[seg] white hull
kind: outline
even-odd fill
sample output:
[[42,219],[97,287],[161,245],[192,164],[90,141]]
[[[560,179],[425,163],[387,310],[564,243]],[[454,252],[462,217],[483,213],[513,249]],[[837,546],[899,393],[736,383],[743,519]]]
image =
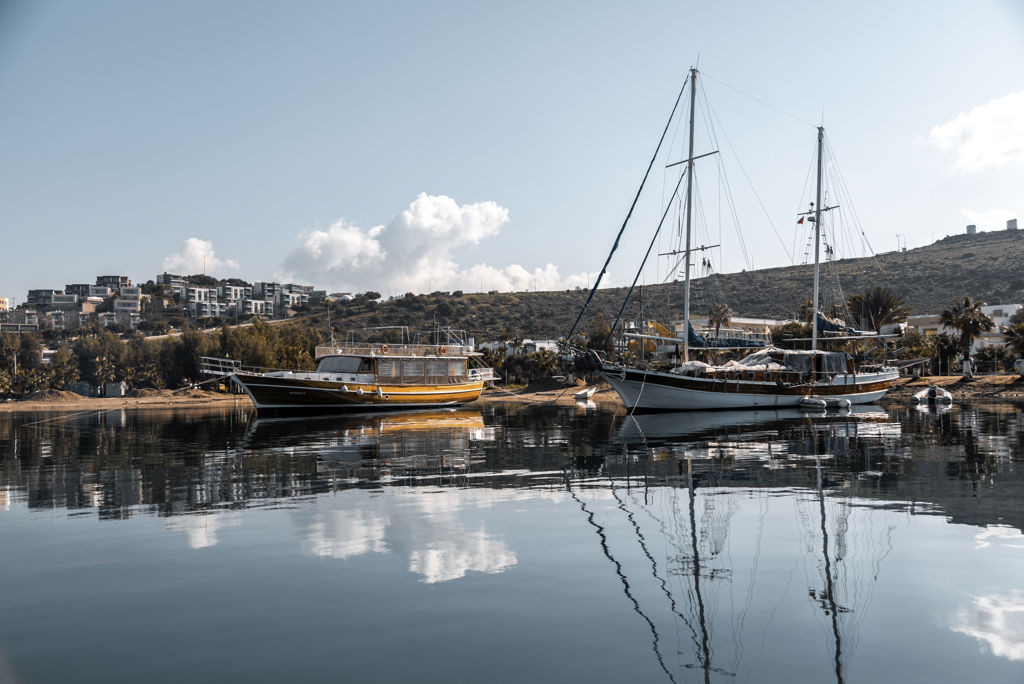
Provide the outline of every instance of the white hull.
[[749,381],[716,382],[700,378],[686,378],[667,372],[648,372],[645,377],[642,371],[610,372],[606,369],[602,375],[619,395],[627,409],[656,411],[677,410],[708,410],[799,407],[801,400],[810,395],[830,400],[848,399],[852,405],[870,403],[883,397],[898,376],[897,371],[852,375],[838,374],[828,382],[821,382],[778,390],[774,383]]

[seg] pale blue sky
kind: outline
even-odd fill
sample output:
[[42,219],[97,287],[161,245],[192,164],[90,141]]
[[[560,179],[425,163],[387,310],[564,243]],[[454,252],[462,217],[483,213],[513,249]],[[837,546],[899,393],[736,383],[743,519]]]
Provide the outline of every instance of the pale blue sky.
[[[210,274],[258,280],[289,278],[332,290],[487,289],[577,285],[601,267],[688,69],[699,57],[704,90],[721,123],[722,158],[734,148],[741,164],[728,169],[747,250],[725,246],[713,257],[720,271],[790,264],[790,259],[749,193],[744,169],[786,245],[802,241],[793,231],[814,140],[814,127],[736,94],[738,88],[807,122],[823,120],[867,237],[876,251],[919,246],[978,222],[982,229],[1003,229],[1006,217],[1024,217],[1024,3],[1013,0],[828,3],[816,2],[183,2],[0,0],[0,294],[23,302],[26,290],[90,281],[98,274],[122,274],[143,282],[168,266],[193,273],[204,252]],[[610,270],[612,284],[628,284],[649,238],[667,176],[659,169],[652,175],[653,203],[640,208],[634,230]],[[716,181],[698,176],[710,206],[718,202]],[[653,263],[643,281],[658,282],[666,269]]]

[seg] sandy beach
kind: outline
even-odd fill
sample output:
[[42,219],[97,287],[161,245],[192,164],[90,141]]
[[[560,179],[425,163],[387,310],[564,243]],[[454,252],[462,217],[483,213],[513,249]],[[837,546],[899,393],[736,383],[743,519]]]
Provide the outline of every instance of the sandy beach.
[[[0,412],[44,411],[53,412],[122,409],[154,409],[251,405],[244,395],[230,394],[198,389],[175,390],[136,390],[126,397],[112,398],[90,398],[64,391],[52,391],[39,392],[21,400],[0,402]],[[880,403],[906,403],[912,394],[932,384],[940,386],[952,392],[956,402],[1024,400],[1024,378],[1016,375],[981,375],[965,382],[960,376],[925,376],[918,378],[902,378]],[[525,386],[508,388],[500,386],[487,388],[481,398],[469,405],[484,405],[496,403],[552,404],[568,406],[577,404],[574,394],[588,385],[580,384],[569,386],[550,380],[539,380]],[[607,383],[599,382],[593,385],[595,392],[588,400],[597,406],[607,408],[622,407],[620,399]]]

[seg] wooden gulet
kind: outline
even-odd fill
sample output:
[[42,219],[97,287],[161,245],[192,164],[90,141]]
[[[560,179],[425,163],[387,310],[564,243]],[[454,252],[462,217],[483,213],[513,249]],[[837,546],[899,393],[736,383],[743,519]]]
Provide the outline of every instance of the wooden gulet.
[[236,365],[228,377],[251,398],[258,413],[320,413],[422,409],[454,406],[477,400],[486,383],[494,379],[493,369],[472,366],[470,361],[481,354],[461,345],[393,345],[384,344],[316,347],[317,369],[312,371],[277,370],[265,372],[247,372]]

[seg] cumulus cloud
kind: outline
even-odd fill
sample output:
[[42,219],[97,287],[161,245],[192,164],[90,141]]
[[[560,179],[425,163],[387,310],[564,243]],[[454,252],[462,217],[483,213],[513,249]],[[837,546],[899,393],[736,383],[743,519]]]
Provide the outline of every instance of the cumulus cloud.
[[162,271],[181,274],[238,272],[240,263],[233,259],[221,259],[217,258],[211,241],[192,237],[185,240],[181,252],[167,256],[162,262]]
[[955,169],[964,172],[976,172],[1009,164],[1024,164],[1024,90],[991,101],[959,115],[951,121],[932,127],[928,139],[944,151],[954,150],[956,156]]
[[1022,212],[1016,212],[1005,210],[975,211],[968,209],[961,209],[961,213],[972,223],[983,229],[997,230],[1006,228],[1006,224],[1007,220],[1018,217]]
[[460,205],[451,197],[421,193],[409,206],[385,224],[364,230],[341,219],[326,229],[311,230],[300,235],[299,244],[284,260],[280,279],[314,283],[330,289],[361,291],[370,289],[421,292],[436,290],[493,290],[560,289],[585,285],[592,275],[585,274],[563,278],[554,264],[549,264],[529,270],[521,265],[495,266],[480,264],[462,268],[454,259],[453,250],[461,245],[476,244],[499,233],[501,228],[509,219],[509,210],[492,201]]

